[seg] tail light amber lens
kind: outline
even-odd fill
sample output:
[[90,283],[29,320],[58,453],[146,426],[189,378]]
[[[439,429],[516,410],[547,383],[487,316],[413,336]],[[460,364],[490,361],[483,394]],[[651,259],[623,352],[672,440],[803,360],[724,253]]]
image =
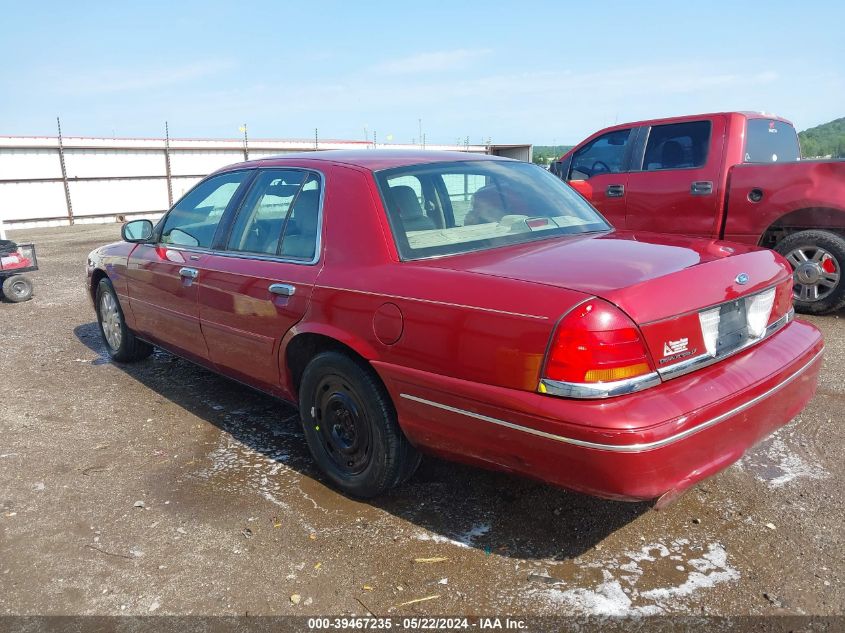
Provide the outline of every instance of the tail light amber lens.
[[653,369],[638,328],[626,314],[608,302],[598,299],[593,299],[575,308],[559,324],[551,344],[544,373],[545,379],[574,383],[596,383],[611,382],[635,377],[650,373]]

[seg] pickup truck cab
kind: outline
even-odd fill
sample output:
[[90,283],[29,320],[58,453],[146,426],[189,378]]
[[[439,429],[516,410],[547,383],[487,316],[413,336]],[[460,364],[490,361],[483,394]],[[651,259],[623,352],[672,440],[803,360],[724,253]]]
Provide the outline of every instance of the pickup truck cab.
[[589,200],[616,228],[680,234],[752,244],[773,249],[785,256],[794,270],[794,295],[796,309],[805,313],[826,314],[845,306],[845,282],[842,275],[845,264],[845,161],[815,160],[801,162],[798,136],[791,122],[765,113],[730,112],[662,119],[617,125],[598,131],[552,164],[551,170]]

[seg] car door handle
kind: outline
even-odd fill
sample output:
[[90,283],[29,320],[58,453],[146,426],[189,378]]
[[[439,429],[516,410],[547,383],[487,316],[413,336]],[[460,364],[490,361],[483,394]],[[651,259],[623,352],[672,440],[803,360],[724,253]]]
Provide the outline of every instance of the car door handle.
[[713,181],[696,181],[691,184],[690,191],[691,195],[708,195],[712,194],[713,190]]
[[296,287],[290,284],[274,283],[268,287],[269,292],[281,296],[285,296],[289,297],[295,294]]
[[618,184],[612,184],[607,186],[606,193],[607,197],[622,197],[624,194],[624,185]]
[[195,280],[198,276],[199,272],[197,269],[186,267],[182,267],[179,271],[180,276],[190,278]]

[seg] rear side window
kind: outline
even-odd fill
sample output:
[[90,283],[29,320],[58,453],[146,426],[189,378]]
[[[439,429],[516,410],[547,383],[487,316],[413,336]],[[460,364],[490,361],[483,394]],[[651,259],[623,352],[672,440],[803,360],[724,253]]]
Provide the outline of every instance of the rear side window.
[[628,145],[631,139],[631,130],[616,130],[598,137],[577,151],[574,155],[568,180],[585,180],[594,176],[611,173],[618,173],[624,170],[624,161]]
[[650,130],[643,163],[643,170],[648,171],[693,168],[704,166],[707,160],[711,127],[711,123],[707,120],[674,124],[654,126]]
[[789,162],[799,160],[800,153],[797,133],[792,125],[778,120],[756,118],[747,120],[746,133],[746,145],[744,155],[744,163],[762,163]]
[[233,226],[227,246],[228,250],[281,257],[309,262],[314,260],[317,251],[321,184],[318,174],[294,170],[268,170],[260,173],[248,194]]

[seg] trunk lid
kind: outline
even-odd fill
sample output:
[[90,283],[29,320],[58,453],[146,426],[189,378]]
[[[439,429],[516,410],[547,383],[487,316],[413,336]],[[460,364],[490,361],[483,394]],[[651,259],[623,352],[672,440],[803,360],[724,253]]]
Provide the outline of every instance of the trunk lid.
[[639,326],[658,369],[705,352],[705,344],[698,312],[760,292],[778,284],[789,290],[778,292],[772,315],[783,309],[791,293],[791,271],[786,261],[773,252],[755,247],[705,239],[651,233],[614,232],[606,234],[557,239],[420,262],[424,265],[469,271],[474,273],[522,280],[542,285],[570,289],[599,297],[613,303],[629,315]]

